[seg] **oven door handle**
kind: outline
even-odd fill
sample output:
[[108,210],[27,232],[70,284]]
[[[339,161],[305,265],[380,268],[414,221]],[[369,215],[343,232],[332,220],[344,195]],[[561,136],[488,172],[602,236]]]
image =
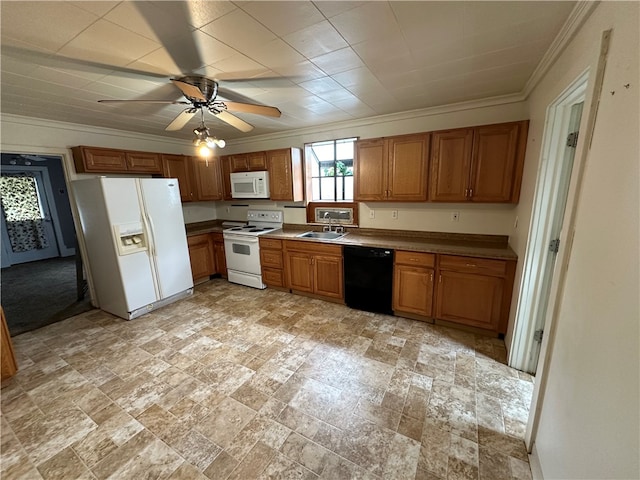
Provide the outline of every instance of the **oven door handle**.
[[248,244],[258,243],[259,241],[257,236],[240,235],[231,233],[223,233],[223,240],[227,241],[226,240],[238,242],[242,242]]

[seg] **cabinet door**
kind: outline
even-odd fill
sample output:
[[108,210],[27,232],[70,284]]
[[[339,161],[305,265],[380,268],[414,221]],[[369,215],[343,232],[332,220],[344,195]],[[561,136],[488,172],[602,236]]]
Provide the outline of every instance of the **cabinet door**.
[[231,185],[230,179],[231,167],[231,156],[220,156],[221,166],[222,183],[223,193],[223,200],[232,200]]
[[437,287],[436,318],[471,326],[494,330],[498,330],[500,322],[504,284],[504,279],[497,277],[441,270]]
[[1,379],[3,380],[12,376],[17,372],[18,368],[11,339],[2,307],[0,307],[0,368]]
[[193,195],[189,165],[189,157],[181,155],[170,155],[162,154],[163,170],[163,176],[167,178],[177,178],[179,183],[181,199],[184,202],[193,201]]
[[401,265],[394,266],[393,297],[393,309],[396,311],[407,312],[429,317],[432,315],[433,292],[433,277],[434,273],[433,269]]
[[368,140],[357,141],[356,145],[354,165],[354,201],[376,201],[385,200],[387,195],[387,157],[388,153],[384,139],[374,139]]
[[473,152],[471,166],[470,199],[476,202],[510,202],[512,198],[512,192],[516,162],[518,139],[519,123],[507,123],[509,124],[491,125],[474,128]]
[[287,275],[289,284],[288,287],[294,290],[309,292],[313,292],[313,274],[312,257],[310,254],[298,252],[287,252],[286,257]]
[[460,129],[443,132],[432,133],[432,146],[429,193],[429,200],[433,201],[454,202],[466,201],[469,187],[469,180],[473,135],[473,129]]
[[126,155],[125,151],[99,148],[79,147],[72,148],[77,173],[85,172],[108,173],[110,172],[121,173],[127,173],[127,168]]
[[429,147],[429,135],[422,134],[396,137],[388,139],[388,199],[402,201],[427,201],[427,170]]
[[195,235],[187,237],[191,268],[194,281],[199,279],[206,278],[215,273],[215,264],[212,239],[210,234],[203,234],[201,235]]
[[247,154],[239,154],[237,155],[229,155],[230,167],[230,172],[234,173],[237,172],[241,172],[248,171]]
[[215,156],[206,159],[198,157],[192,157],[192,162],[194,169],[196,188],[196,199],[200,201],[214,201],[223,199],[221,171],[220,166],[220,158]]
[[343,287],[343,264],[342,257],[332,256],[325,256],[317,255],[313,257],[314,275],[314,293],[320,295],[342,299],[344,298]]
[[160,174],[162,173],[162,163],[160,154],[143,152],[126,152],[126,162],[128,171],[133,172]]
[[226,256],[224,247],[224,243],[222,239],[218,241],[214,241],[213,244],[214,253],[215,261],[215,273],[219,273],[222,277],[226,278],[227,276]]
[[260,152],[254,152],[246,154],[246,163],[248,171],[264,171],[268,169],[268,165],[266,152],[262,151]]

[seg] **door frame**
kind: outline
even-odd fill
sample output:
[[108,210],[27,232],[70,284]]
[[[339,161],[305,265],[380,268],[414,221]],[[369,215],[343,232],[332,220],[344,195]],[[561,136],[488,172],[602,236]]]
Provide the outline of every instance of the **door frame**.
[[[63,235],[57,211],[57,207],[47,167],[32,165],[2,165],[1,171],[6,172],[23,172],[36,171],[41,173],[43,179],[45,200],[47,201],[59,254],[58,256],[64,257],[74,255],[76,249],[66,247],[64,241]],[[60,160],[63,164],[63,159],[61,156]],[[12,151],[9,153],[16,153]]]

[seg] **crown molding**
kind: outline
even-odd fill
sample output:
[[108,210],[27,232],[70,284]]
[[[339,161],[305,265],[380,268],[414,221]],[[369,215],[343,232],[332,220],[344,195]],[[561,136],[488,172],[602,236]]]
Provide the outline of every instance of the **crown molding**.
[[522,90],[522,94],[525,100],[541,80],[569,43],[580,28],[598,5],[601,1],[578,1],[574,8],[558,33],[545,53],[543,57]]
[[0,113],[0,123],[11,123],[28,127],[34,127],[52,128],[60,130],[68,130],[78,132],[141,140],[145,140],[174,145],[178,145],[183,147],[192,143],[188,140],[180,139],[171,137],[127,131],[104,127],[93,126],[40,118],[4,113]]

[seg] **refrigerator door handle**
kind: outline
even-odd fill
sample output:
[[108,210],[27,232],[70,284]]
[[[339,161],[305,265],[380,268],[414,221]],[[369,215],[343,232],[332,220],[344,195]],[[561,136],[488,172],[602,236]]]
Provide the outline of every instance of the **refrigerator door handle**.
[[[152,263],[153,271],[157,273],[158,268],[156,260],[156,255],[155,240],[153,223],[149,215],[145,212],[143,216],[145,227],[147,234],[147,239],[149,251],[150,261]],[[151,277],[153,278],[154,288],[158,299],[162,298],[161,291],[162,293],[162,288],[160,284],[160,279],[158,275],[155,274]]]

